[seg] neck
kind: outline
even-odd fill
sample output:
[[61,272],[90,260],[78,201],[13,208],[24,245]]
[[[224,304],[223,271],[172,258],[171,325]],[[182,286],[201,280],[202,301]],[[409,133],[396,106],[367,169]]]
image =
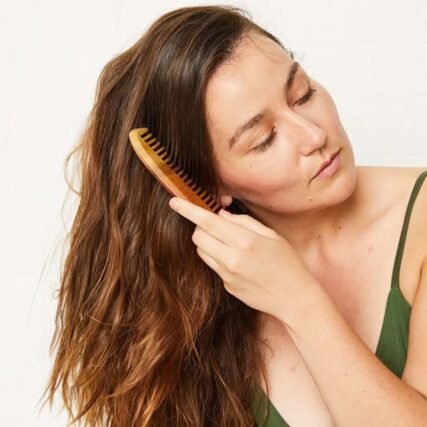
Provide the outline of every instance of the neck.
[[275,212],[261,209],[257,206],[247,206],[253,212],[256,218],[285,238],[299,253],[324,254],[335,252],[339,244],[349,240],[363,222],[363,217],[361,213],[361,183],[359,177],[359,172],[356,167],[356,178],[348,186],[348,190],[342,190],[342,195],[340,200],[323,204],[313,209],[295,212]]

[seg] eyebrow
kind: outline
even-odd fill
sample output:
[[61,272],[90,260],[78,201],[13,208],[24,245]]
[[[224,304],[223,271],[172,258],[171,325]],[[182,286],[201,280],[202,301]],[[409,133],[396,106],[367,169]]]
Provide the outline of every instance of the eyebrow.
[[[229,142],[229,149],[231,149],[236,142],[239,137],[247,130],[253,127],[258,123],[264,118],[266,114],[266,110],[265,109],[260,112],[248,120],[236,130],[235,134],[231,138]],[[289,73],[283,87],[283,91],[286,92],[291,88],[295,79],[295,76],[299,68],[299,63],[296,61],[291,64]]]

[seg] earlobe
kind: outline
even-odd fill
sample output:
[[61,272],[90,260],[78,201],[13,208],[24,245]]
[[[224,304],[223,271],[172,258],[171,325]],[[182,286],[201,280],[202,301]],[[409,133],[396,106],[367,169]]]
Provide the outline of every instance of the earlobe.
[[223,208],[227,207],[233,202],[233,198],[230,196],[220,196],[220,199],[221,205]]

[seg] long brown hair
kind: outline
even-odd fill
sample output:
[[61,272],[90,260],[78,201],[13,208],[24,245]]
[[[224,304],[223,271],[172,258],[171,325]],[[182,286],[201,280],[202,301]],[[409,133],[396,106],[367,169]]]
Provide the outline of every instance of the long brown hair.
[[[55,330],[49,351],[57,350],[52,371],[44,393],[52,408],[55,391],[60,387],[64,404],[72,424],[81,421],[86,426],[111,426],[120,427],[143,426],[254,426],[255,422],[251,404],[257,385],[261,380],[267,384],[258,334],[259,312],[247,306],[226,291],[219,276],[202,261],[191,238],[195,225],[169,208],[170,195],[140,162],[129,143],[128,134],[132,128],[147,126],[195,181],[216,197],[218,181],[207,124],[204,100],[207,83],[218,66],[233,58],[234,49],[251,30],[272,39],[285,49],[277,38],[253,23],[248,12],[236,6],[213,6],[185,7],[168,12],[155,21],[135,44],[109,61],[102,70],[97,83],[94,105],[78,143],[66,157],[66,165],[74,154],[79,154],[80,179],[79,202],[69,236],[70,246],[61,274]],[[245,206],[236,199],[228,210],[234,213],[247,213]]]

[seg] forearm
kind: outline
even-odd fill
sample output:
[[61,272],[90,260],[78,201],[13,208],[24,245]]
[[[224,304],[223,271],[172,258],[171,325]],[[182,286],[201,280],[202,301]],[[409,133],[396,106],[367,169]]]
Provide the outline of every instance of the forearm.
[[321,286],[317,284],[304,294],[305,301],[296,312],[292,313],[292,318],[285,314],[281,318],[319,389],[338,427],[364,426],[387,427],[427,426],[427,399],[415,389],[395,375],[375,356],[344,320],[333,302]]

